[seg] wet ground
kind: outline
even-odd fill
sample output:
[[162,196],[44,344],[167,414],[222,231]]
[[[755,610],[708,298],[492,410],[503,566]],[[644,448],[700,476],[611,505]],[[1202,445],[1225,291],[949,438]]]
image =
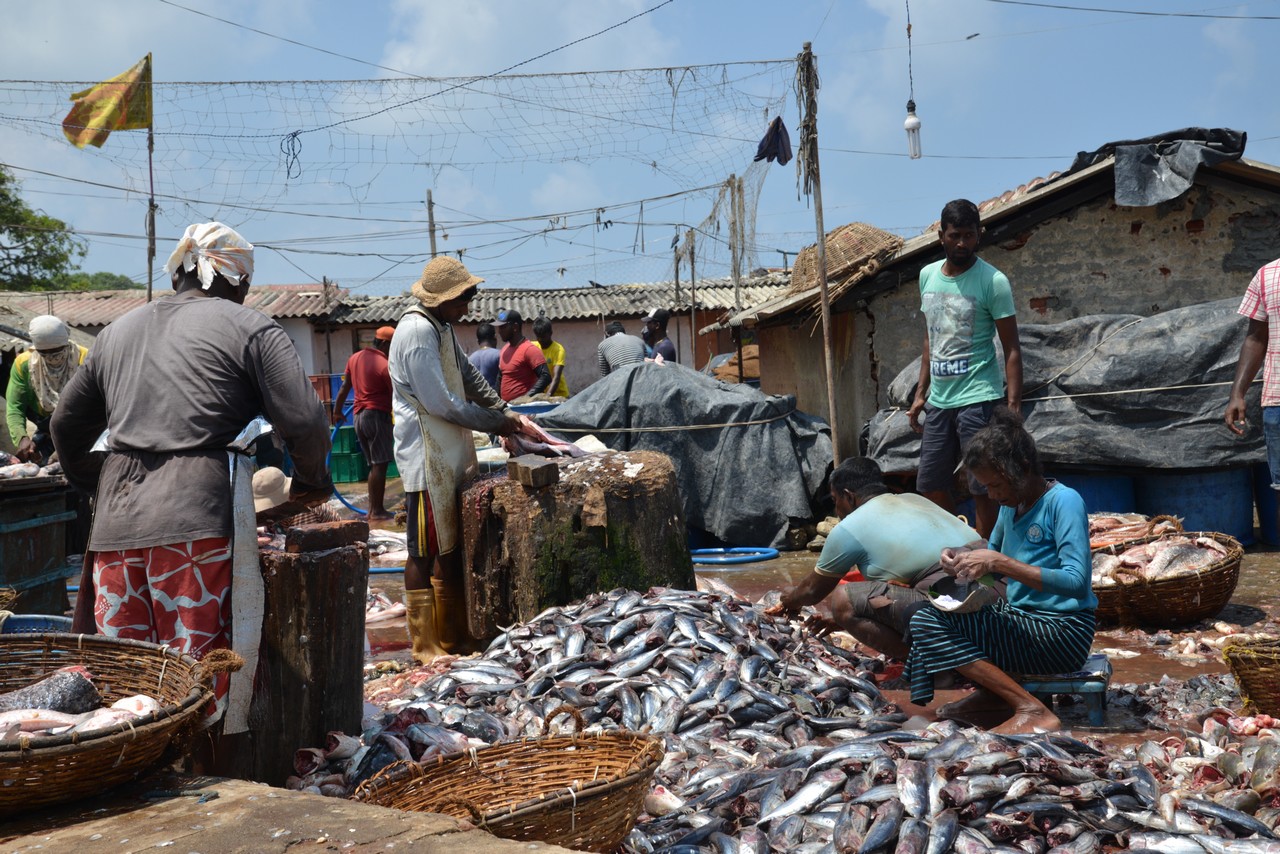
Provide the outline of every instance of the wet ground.
[[[1100,628],[1095,637],[1094,652],[1106,650],[1114,670],[1112,686],[1158,683],[1165,677],[1184,681],[1199,675],[1229,673],[1216,644],[1223,636],[1222,628],[1250,633],[1266,632],[1280,637],[1280,547],[1257,546],[1246,549],[1238,584],[1230,602],[1217,616],[1180,630]],[[752,602],[771,590],[788,588],[812,571],[817,557],[816,552],[784,552],[772,560],[728,567],[696,566],[697,576],[721,581]],[[1059,706],[1058,713],[1069,727],[1099,734],[1142,733],[1148,726],[1130,709],[1109,705],[1104,728],[1089,728],[1083,704]],[[407,659],[408,635],[403,618],[369,626],[371,661]],[[398,574],[372,574],[370,584],[398,602],[403,594],[403,577]],[[931,716],[929,710],[910,705],[904,691],[890,690],[889,695],[908,712]],[[401,502],[398,479],[388,482],[387,506],[394,510]],[[966,690],[939,690],[931,707],[965,696]],[[1195,641],[1198,649],[1185,655],[1176,651],[1189,638]],[[343,492],[361,496],[364,484],[343,485]],[[376,557],[370,562],[375,568],[382,562]]]

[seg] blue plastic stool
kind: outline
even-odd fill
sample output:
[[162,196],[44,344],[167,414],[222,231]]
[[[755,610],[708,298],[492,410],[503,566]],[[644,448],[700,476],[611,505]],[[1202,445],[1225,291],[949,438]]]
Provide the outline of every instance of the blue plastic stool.
[[1111,663],[1104,653],[1092,653],[1078,672],[1064,674],[1050,674],[1023,676],[1018,680],[1022,687],[1052,709],[1054,694],[1080,694],[1087,705],[1090,726],[1104,726],[1106,693],[1113,671]]

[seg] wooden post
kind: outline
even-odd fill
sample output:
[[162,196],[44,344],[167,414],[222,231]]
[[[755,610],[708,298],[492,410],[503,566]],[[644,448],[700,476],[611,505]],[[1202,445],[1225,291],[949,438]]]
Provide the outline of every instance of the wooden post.
[[690,367],[697,371],[697,351],[698,329],[696,313],[696,245],[694,231],[691,227],[687,233],[689,251],[690,273],[690,313],[692,330],[691,351],[691,360]]
[[802,120],[802,145],[805,149],[804,159],[812,185],[817,236],[816,264],[821,301],[821,314],[829,416],[835,465],[840,464],[840,449],[838,437],[833,333],[827,277],[822,200],[821,196],[817,125],[817,84],[816,61],[809,42],[805,42],[800,60],[810,71],[802,75],[806,89],[801,98],[806,114]]
[[157,208],[155,201],[154,186],[153,156],[154,150],[154,136],[153,129],[149,123],[147,137],[149,184],[150,191],[146,221],[146,228],[148,241],[147,248],[147,302],[152,301],[153,289],[153,265],[156,252],[155,247],[155,212]]
[[426,194],[429,232],[430,242],[430,253],[432,258],[437,257],[436,231],[434,217],[434,204],[432,194],[432,190],[428,189]]
[[259,668],[249,714],[250,732],[220,738],[215,759],[215,773],[280,786],[293,772],[293,755],[298,748],[322,745],[329,730],[358,733],[363,711],[364,607],[368,578],[367,524],[342,522],[290,528],[286,535],[286,549],[320,545],[319,551],[260,551],[260,564],[267,590]]

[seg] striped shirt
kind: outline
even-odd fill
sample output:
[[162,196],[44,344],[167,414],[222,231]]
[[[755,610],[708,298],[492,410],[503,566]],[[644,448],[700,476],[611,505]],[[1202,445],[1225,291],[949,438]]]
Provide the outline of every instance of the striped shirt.
[[615,333],[601,342],[598,348],[598,360],[600,373],[603,377],[612,371],[628,364],[639,363],[645,360],[645,344],[639,337],[622,333]]
[[[1275,317],[1280,321],[1280,258],[1260,268],[1249,284],[1237,313],[1251,319],[1269,323],[1271,317]],[[1269,328],[1266,354],[1263,370],[1263,385],[1261,406],[1280,406],[1280,334],[1271,333]]]

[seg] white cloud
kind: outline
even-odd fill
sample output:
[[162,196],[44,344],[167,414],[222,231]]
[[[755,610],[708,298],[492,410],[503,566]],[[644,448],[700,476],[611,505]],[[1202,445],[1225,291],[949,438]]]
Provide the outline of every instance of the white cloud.
[[529,192],[530,203],[533,211],[559,211],[583,209],[600,204],[600,199],[607,198],[587,166],[579,164],[566,164],[551,172],[541,183]]

